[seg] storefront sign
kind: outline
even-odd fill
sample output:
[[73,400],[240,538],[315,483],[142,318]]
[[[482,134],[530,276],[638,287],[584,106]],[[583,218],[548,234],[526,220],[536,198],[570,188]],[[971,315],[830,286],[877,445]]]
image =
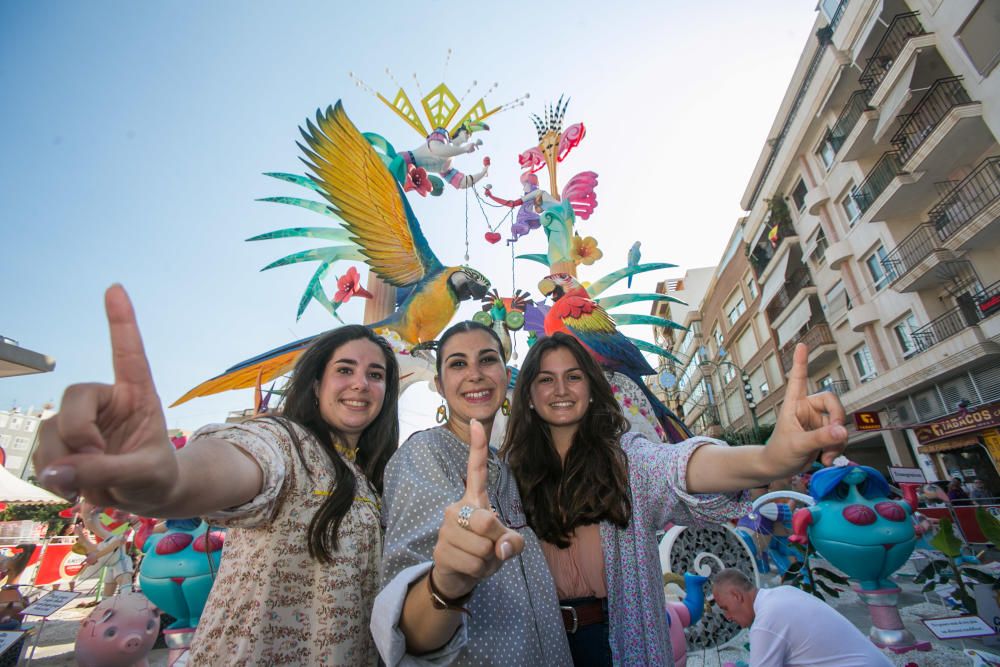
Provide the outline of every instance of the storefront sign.
[[944,418],[917,427],[914,431],[920,445],[925,444],[960,434],[984,430],[1000,426],[1000,402],[998,402]]
[[854,412],[854,419],[856,426],[859,431],[870,431],[881,430],[881,424],[879,414],[876,412],[870,411],[872,412]]
[[918,468],[900,467],[888,467],[892,480],[897,483],[911,483],[922,484],[927,482],[923,471]]
[[947,618],[926,619],[922,621],[937,638],[942,640],[989,636],[995,634],[993,628],[981,618],[975,615],[969,615]]

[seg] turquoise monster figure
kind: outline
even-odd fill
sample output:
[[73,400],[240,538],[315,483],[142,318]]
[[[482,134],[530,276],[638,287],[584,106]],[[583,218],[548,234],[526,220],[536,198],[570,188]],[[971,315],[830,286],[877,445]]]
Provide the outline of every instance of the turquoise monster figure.
[[139,570],[139,581],[142,591],[156,606],[177,619],[168,629],[193,628],[197,626],[213,583],[219,566],[225,533],[217,530],[207,531],[208,525],[198,519],[167,520],[168,532],[150,536],[142,547],[145,554]]
[[905,501],[889,500],[890,487],[882,475],[870,466],[850,465],[824,468],[812,475],[809,486],[810,495],[816,500],[816,505],[798,510],[793,517],[794,534],[788,539],[801,545],[810,540],[820,555],[851,578],[857,580],[864,592],[898,588],[888,577],[907,561],[916,543],[912,514],[917,506],[916,485],[902,485]]

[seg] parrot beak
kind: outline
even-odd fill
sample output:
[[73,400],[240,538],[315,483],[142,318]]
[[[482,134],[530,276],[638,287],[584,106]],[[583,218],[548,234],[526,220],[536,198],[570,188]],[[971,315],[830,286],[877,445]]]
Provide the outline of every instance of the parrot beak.
[[551,294],[555,291],[556,287],[555,282],[548,278],[543,278],[538,284],[539,289],[543,295],[547,296]]

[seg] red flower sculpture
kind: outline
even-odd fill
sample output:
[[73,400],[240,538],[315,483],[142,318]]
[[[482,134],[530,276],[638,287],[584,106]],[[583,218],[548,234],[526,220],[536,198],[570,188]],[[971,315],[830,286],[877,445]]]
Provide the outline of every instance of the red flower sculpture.
[[335,295],[333,301],[338,304],[345,303],[353,296],[358,296],[364,298],[373,298],[372,294],[360,286],[360,275],[356,268],[352,266],[348,270],[345,275],[337,279],[338,290]]
[[419,195],[424,197],[433,190],[433,186],[425,168],[410,165],[406,175],[406,179],[403,185],[404,191],[416,191]]

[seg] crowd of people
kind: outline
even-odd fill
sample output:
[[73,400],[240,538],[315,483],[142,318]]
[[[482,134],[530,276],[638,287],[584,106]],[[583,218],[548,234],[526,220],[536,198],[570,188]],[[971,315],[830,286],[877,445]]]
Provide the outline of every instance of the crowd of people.
[[[436,388],[444,399],[440,426],[413,434],[400,447],[397,407],[399,374],[392,348],[364,326],[343,326],[318,338],[296,363],[281,412],[235,425],[204,427],[179,452],[172,447],[133,310],[123,289],[115,285],[106,294],[115,376],[113,385],[85,384],[67,388],[59,413],[42,425],[35,460],[42,484],[63,496],[158,518],[204,516],[229,528],[222,563],[195,638],[188,665],[361,664],[426,664],[667,665],[672,664],[656,535],[670,522],[687,525],[735,519],[747,513],[746,490],[791,477],[819,458],[828,465],[846,446],[843,408],[832,392],[806,395],[806,347],[799,345],[774,433],[766,445],[734,447],[700,436],[668,447],[632,432],[599,365],[574,338],[559,333],[536,342],[523,361],[510,399],[507,393],[510,376],[496,332],[473,322],[462,322],[443,332],[438,342]],[[499,411],[509,415],[499,451],[487,446]]]

